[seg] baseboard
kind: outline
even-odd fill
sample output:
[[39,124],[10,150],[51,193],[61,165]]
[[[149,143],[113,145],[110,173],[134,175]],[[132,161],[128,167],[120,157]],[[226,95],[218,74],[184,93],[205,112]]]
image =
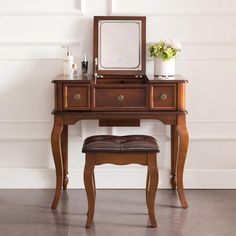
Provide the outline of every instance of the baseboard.
[[[1,168],[0,171],[0,188],[3,189],[20,188],[18,189],[27,188],[31,189],[44,188],[55,188],[55,173],[53,169],[26,169],[22,168],[14,169]],[[184,184],[186,189],[236,189],[236,169],[186,169],[184,176]],[[145,188],[146,171],[145,168],[135,169],[127,169],[112,168],[108,169],[96,169],[96,184],[97,188],[132,189],[140,189]],[[83,169],[71,169],[69,172],[70,181],[68,187],[71,188],[84,188],[83,181]],[[159,188],[162,189],[166,189],[170,188],[169,180],[170,174],[169,176],[170,171],[167,169],[160,169]]]

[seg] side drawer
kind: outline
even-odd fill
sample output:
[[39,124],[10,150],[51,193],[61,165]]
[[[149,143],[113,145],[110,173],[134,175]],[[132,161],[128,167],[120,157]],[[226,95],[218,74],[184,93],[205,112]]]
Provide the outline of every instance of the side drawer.
[[80,85],[76,84],[64,84],[63,91],[63,106],[64,110],[89,110],[90,108],[90,87],[89,85],[81,84]]
[[152,85],[150,89],[150,109],[155,110],[177,110],[177,88],[176,84],[159,84],[155,85]]
[[146,110],[148,107],[148,100],[147,87],[145,86],[132,86],[132,87],[127,85],[122,87],[120,86],[93,87],[93,96],[92,109],[95,110],[118,110],[122,111],[123,110]]

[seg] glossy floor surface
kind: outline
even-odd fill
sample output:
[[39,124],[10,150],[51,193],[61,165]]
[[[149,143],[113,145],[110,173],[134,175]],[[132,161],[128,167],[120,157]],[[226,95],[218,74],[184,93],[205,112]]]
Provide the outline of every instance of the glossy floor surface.
[[145,201],[145,195],[144,190],[97,190],[97,196],[95,218],[95,223],[91,229],[85,229],[86,213],[87,204],[84,190],[70,190],[63,192],[62,197],[57,210],[51,210],[50,205],[53,195],[53,190],[0,190],[0,236],[7,236],[69,236],[97,235],[100,236],[150,236],[154,235],[167,236],[236,236],[236,190],[186,190],[186,194],[190,205],[189,209],[183,210],[180,206],[176,193],[170,190],[159,190],[157,194],[156,204],[158,228],[154,228],[147,227],[149,223]]

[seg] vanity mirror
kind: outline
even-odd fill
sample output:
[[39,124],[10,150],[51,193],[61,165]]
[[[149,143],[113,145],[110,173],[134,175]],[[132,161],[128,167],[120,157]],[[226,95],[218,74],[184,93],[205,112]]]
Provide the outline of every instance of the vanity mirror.
[[94,73],[97,73],[99,75],[145,75],[145,60],[146,30],[146,17],[132,16],[95,16],[94,19]]

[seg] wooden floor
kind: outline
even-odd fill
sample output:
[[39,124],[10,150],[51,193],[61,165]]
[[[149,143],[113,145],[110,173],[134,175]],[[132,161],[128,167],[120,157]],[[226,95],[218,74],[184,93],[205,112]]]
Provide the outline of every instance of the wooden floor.
[[97,190],[97,196],[95,218],[95,223],[91,229],[85,229],[86,213],[87,204],[84,190],[69,190],[63,193],[61,201],[57,210],[51,210],[50,206],[53,195],[53,190],[0,190],[0,236],[66,236],[71,235],[81,236],[85,235],[112,236],[150,236],[154,235],[167,236],[236,236],[236,190],[187,190],[186,192],[189,202],[190,208],[186,210],[181,208],[176,193],[170,190],[159,190],[157,194],[156,208],[157,212],[158,228],[154,229],[146,226],[149,224],[145,200],[145,195],[144,190]]

